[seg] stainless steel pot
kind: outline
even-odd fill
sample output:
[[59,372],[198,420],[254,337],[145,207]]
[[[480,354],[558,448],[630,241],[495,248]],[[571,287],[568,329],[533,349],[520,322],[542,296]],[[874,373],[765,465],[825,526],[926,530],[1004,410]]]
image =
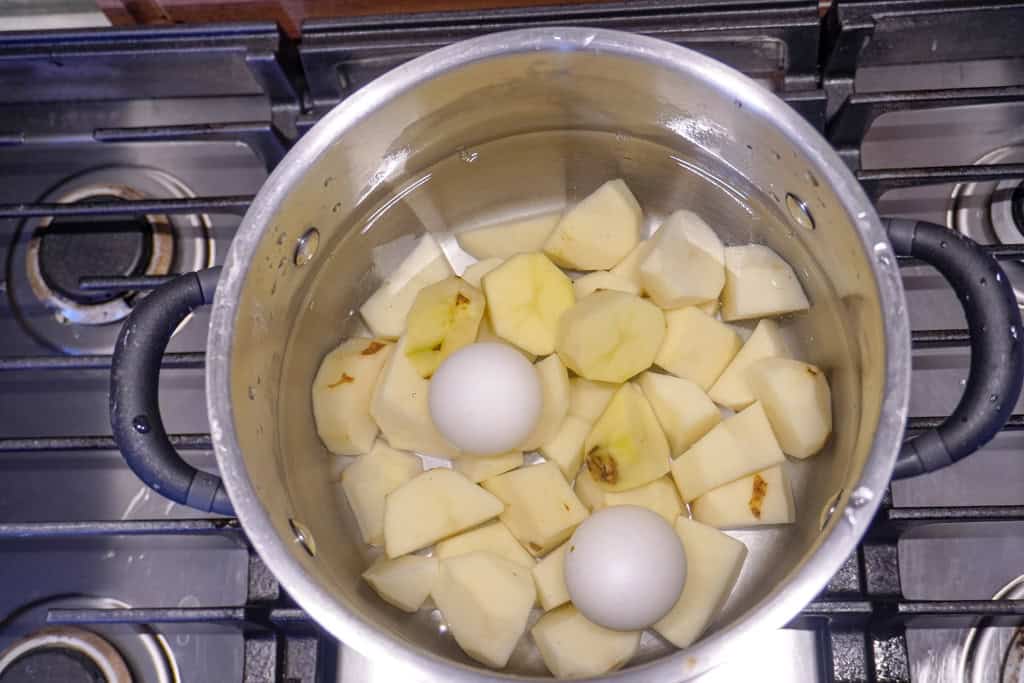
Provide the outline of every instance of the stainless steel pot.
[[[329,632],[372,658],[388,658],[448,682],[547,675],[535,649],[522,644],[504,673],[487,672],[463,655],[430,611],[409,617],[383,604],[358,578],[370,559],[334,482],[333,462],[315,435],[310,385],[322,355],[355,329],[357,306],[374,288],[408,235],[433,230],[454,250],[449,227],[506,206],[574,201],[610,177],[624,177],[656,224],[667,212],[683,207],[696,209],[730,242],[766,242],[795,266],[814,305],[783,323],[805,358],[827,369],[833,389],[835,432],[825,454],[793,467],[799,521],[790,527],[737,534],[750,546],[751,558],[715,629],[685,652],[645,636],[638,657],[610,681],[676,681],[704,671],[723,658],[744,653],[745,640],[790,621],[822,588],[864,535],[895,468],[902,477],[939,467],[970,452],[1003,426],[1021,386],[1020,315],[1000,268],[974,244],[941,227],[880,220],[857,182],[825,140],[781,100],[734,70],[699,54],[655,39],[610,31],[570,28],[527,30],[485,36],[430,53],[383,76],[335,108],[301,140],[272,174],[244,218],[222,270],[187,275],[146,298],[127,322],[118,343],[112,375],[111,412],[115,436],[131,467],[168,498],[210,511],[238,515],[252,544],[291,595]],[[971,372],[962,403],[947,424],[901,447],[907,414],[911,360],[908,322],[896,255],[913,255],[937,265],[964,301],[973,340]],[[214,305],[206,358],[208,410],[221,479],[192,469],[173,451],[160,420],[155,392],[161,354],[176,325],[195,305]]]

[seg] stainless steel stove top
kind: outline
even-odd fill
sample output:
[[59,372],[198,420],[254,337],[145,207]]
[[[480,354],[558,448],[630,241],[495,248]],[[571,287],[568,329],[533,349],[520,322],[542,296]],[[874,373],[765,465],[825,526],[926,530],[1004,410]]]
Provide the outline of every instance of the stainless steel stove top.
[[[432,47],[482,32],[539,23],[581,23],[646,32],[705,51],[755,76],[822,129],[872,193],[881,212],[944,222],[990,244],[1005,259],[1024,259],[1024,192],[1018,192],[1024,173],[1024,9],[1020,2],[838,1],[822,23],[812,0],[749,3],[682,1],[309,22],[297,46],[284,42],[273,25],[0,35],[0,248],[5,266],[0,303],[0,568],[0,650],[48,624],[97,632],[115,647],[139,681],[413,681],[393,663],[370,661],[322,634],[281,592],[233,520],[213,518],[167,502],[138,481],[112,448],[106,402],[110,350],[120,319],[139,295],[166,275],[221,262],[245,206],[289,144],[330,107],[383,71]],[[788,628],[765,635],[760,647],[704,676],[700,681],[1021,681],[1024,554],[1024,422],[1019,405],[1010,426],[982,451],[946,471],[896,483],[868,538],[820,597]],[[922,426],[952,410],[968,365],[963,315],[949,288],[927,267],[903,264],[915,345],[911,427]],[[169,431],[197,466],[212,470],[202,382],[206,319],[200,312],[175,336],[161,376],[161,401]],[[1008,272],[1024,292],[1024,267],[1006,260]]]

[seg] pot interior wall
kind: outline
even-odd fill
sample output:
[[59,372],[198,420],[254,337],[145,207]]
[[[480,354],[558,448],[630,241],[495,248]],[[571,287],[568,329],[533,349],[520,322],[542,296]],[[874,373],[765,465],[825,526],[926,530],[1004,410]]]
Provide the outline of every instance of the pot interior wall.
[[[647,212],[648,230],[674,209],[697,210],[727,243],[759,242],[771,246],[794,266],[813,304],[812,311],[781,320],[800,357],[826,368],[832,388],[835,430],[826,451],[810,461],[786,464],[795,486],[798,522],[792,526],[734,533],[752,552],[718,627],[723,628],[757,604],[807,558],[832,525],[822,528],[822,515],[837,493],[850,490],[870,450],[884,383],[885,344],[873,272],[853,223],[812,159],[803,158],[751,98],[701,81],[697,69],[682,74],[660,64],[605,52],[544,50],[479,60],[379,102],[353,122],[332,114],[311,134],[303,153],[310,166],[302,181],[288,189],[272,216],[250,216],[246,222],[264,221],[263,234],[239,301],[231,358],[232,410],[247,471],[279,534],[293,539],[290,519],[306,526],[316,543],[315,557],[293,543],[293,553],[346,610],[407,640],[409,644],[473,666],[444,632],[436,610],[407,615],[381,602],[358,577],[374,557],[363,544],[335,480],[344,460],[332,457],[318,441],[312,417],[309,385],[323,355],[361,327],[356,309],[424,231],[436,233],[456,266],[469,262],[450,234],[506,213],[570,205],[610,178],[623,177]],[[538,656],[525,638],[508,666],[513,674],[546,675]],[[299,267],[293,258],[298,238],[315,226],[320,246],[311,263]],[[814,217],[814,230],[798,225],[787,206],[787,193],[802,199]],[[657,638],[645,635],[638,663],[673,651]]]

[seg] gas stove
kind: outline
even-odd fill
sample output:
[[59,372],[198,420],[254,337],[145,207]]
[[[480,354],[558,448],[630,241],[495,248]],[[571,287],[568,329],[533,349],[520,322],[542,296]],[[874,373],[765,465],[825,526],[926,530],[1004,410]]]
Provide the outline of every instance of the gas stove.
[[[0,570],[0,654],[24,638],[13,666],[0,657],[0,681],[87,680],[130,672],[136,681],[395,681],[409,678],[332,640],[292,603],[250,548],[237,522],[171,504],[136,480],[113,447],[106,413],[110,355],[119,324],[137,299],[171,275],[220,263],[249,201],[289,146],[333,106],[377,75],[430,49],[481,33],[528,26],[578,24],[642,32],[697,49],[742,70],[773,90],[827,135],[884,213],[941,222],[992,246],[1024,301],[1024,28],[1024,3],[915,0],[836,2],[821,19],[816,1],[681,0],[308,21],[298,42],[286,40],[270,23],[0,35],[0,244],[4,265],[0,295]],[[1024,602],[1024,436],[1020,405],[1006,430],[980,452],[944,472],[894,483],[868,536],[821,595],[788,628],[765,634],[760,647],[702,677],[700,681],[1022,681]],[[902,267],[913,329],[914,364],[910,430],[932,426],[953,408],[968,368],[966,325],[954,295],[930,268],[908,261]],[[214,471],[202,383],[207,316],[199,311],[176,333],[162,367],[161,398],[167,430],[192,464]],[[65,656],[69,650],[95,653],[94,659]]]

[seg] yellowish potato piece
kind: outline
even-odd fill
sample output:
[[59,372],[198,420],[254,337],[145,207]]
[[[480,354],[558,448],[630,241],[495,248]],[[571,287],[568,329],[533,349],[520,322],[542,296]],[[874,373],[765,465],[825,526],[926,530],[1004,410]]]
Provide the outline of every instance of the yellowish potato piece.
[[500,521],[495,521],[462,533],[439,542],[435,545],[434,554],[440,560],[477,551],[487,551],[504,558],[530,570],[535,564],[534,558],[524,550],[505,525]]
[[780,315],[809,309],[810,304],[793,268],[772,249],[763,245],[752,244],[742,246],[728,247],[725,251],[726,281],[722,296],[722,316],[724,320],[731,321]]
[[694,382],[670,375],[664,375],[649,371],[642,374],[637,382],[651,406],[668,440],[672,457],[678,456],[721,421],[721,412],[702,389]]
[[579,417],[592,423],[596,421],[604,411],[618,388],[617,384],[598,382],[581,377],[572,377],[570,381],[570,414]]
[[393,350],[392,343],[357,336],[344,342],[324,357],[312,385],[313,413],[318,434],[329,451],[341,455],[357,455],[368,452],[376,439],[378,428],[369,411],[370,398],[382,368]]
[[823,371],[814,365],[784,358],[769,358],[754,363],[747,372],[748,382],[753,394],[764,407],[768,419],[783,451],[792,457],[805,458],[820,452],[832,430],[831,392]]
[[741,410],[755,401],[755,397],[749,382],[748,370],[757,362],[767,358],[786,358],[790,356],[788,346],[777,323],[771,320],[765,319],[758,322],[754,331],[708,391],[712,400],[735,411]]
[[655,364],[678,377],[692,381],[706,391],[713,385],[742,347],[742,340],[735,330],[695,307],[687,307],[666,312],[666,334],[655,358]]
[[453,461],[453,468],[475,483],[477,483],[522,466],[524,459],[521,450],[492,456],[475,456],[467,455]]
[[559,322],[563,314],[572,307],[575,300],[571,280],[542,253],[517,254],[485,275],[482,281],[487,303],[488,316],[494,332],[503,339],[533,354],[548,355],[554,351]]
[[470,657],[492,668],[503,668],[520,638],[526,630],[527,621],[536,597],[535,587],[529,570],[491,553],[479,551],[443,560],[431,595],[457,643]]
[[675,529],[682,543],[687,562],[687,575],[681,596],[670,612],[654,625],[654,629],[676,647],[684,648],[694,643],[704,632],[724,606],[738,579],[747,555],[747,548],[739,541],[714,528],[681,516],[675,523]]
[[659,307],[670,309],[717,300],[725,282],[724,247],[714,230],[696,213],[689,211],[676,211],[667,218],[651,239],[652,246],[639,267],[641,282],[644,290]]
[[564,214],[544,245],[544,251],[558,266],[578,270],[606,270],[618,264],[638,243],[643,219],[642,209],[623,180],[618,179],[607,182]]
[[503,259],[499,258],[488,258],[469,265],[462,274],[462,279],[472,286],[480,289],[482,285],[482,279],[486,274],[495,269],[503,263]]
[[607,290],[620,291],[636,295],[640,295],[640,288],[632,281],[608,271],[594,271],[574,280],[575,299],[579,300],[596,291]]
[[423,604],[433,588],[439,569],[438,558],[415,555],[406,555],[393,559],[381,558],[361,575],[381,598],[390,604],[404,611],[412,613],[417,611]]
[[379,546],[384,544],[385,496],[419,475],[423,470],[421,460],[414,455],[391,448],[384,442],[378,441],[369,453],[357,459],[341,473],[341,487],[355,516],[364,542]]
[[617,631],[605,628],[589,621],[573,605],[566,605],[544,615],[531,630],[531,634],[539,649],[546,666],[557,678],[571,678],[596,676],[619,669],[634,656],[639,646],[641,631]]
[[520,543],[535,556],[542,556],[567,539],[588,514],[586,509],[575,495],[556,465],[549,462],[522,468],[498,476],[484,482],[483,487],[493,494],[505,504],[505,509],[500,518]]
[[541,386],[542,400],[541,415],[535,428],[523,445],[523,450],[528,451],[535,450],[555,437],[568,412],[569,402],[569,382],[567,370],[557,355],[553,354],[535,364]]
[[585,441],[584,452],[585,476],[591,476],[604,491],[623,491],[635,488],[665,475],[669,470],[669,445],[655,414],[643,393],[635,384],[627,383],[619,389]]
[[561,217],[561,210],[511,220],[457,233],[456,239],[462,249],[478,259],[498,258],[503,259],[522,253],[539,252]]
[[582,473],[577,477],[575,491],[582,502],[593,512],[608,507],[620,505],[634,505],[644,507],[656,513],[671,524],[684,510],[675,485],[670,476],[664,476],[636,488],[619,492],[610,492],[602,490],[591,478]]
[[486,313],[481,322],[478,332],[477,342],[495,342],[508,345],[517,350],[532,363],[536,362],[537,356],[511,344],[506,340],[495,333]]
[[564,363],[577,374],[591,380],[617,383],[625,381],[652,365],[665,337],[665,317],[661,310],[645,299],[622,292],[604,290],[595,292],[578,302],[564,313],[559,322],[556,345],[557,350]]
[[697,521],[721,529],[735,529],[769,525],[788,524],[795,521],[795,506],[790,483],[782,467],[777,465],[709,491],[691,502],[692,517]]
[[406,318],[418,293],[424,288],[453,275],[453,271],[435,238],[429,234],[424,234],[411,252],[360,308],[361,315],[375,336],[388,339],[396,339],[404,333],[406,326]]
[[567,541],[549,553],[534,565],[532,573],[541,606],[546,612],[569,601],[570,599],[564,575],[565,557],[570,542]]
[[567,415],[555,436],[540,447],[541,454],[548,460],[557,464],[567,480],[571,480],[579,469],[583,460],[583,451],[584,443],[591,428],[591,423],[579,417]]
[[645,240],[640,242],[614,267],[609,272],[627,280],[632,283],[638,289],[640,294],[644,293],[640,275],[640,265],[647,255],[652,246],[651,240]]
[[453,470],[439,468],[423,472],[386,496],[385,508],[385,549],[389,558],[394,558],[420,549],[493,518],[502,513],[505,507],[502,501]]
[[480,323],[484,315],[485,305],[483,293],[460,278],[451,277],[424,288],[419,292],[407,317],[407,330],[404,338],[406,355],[422,377],[429,378],[447,357],[476,340]]
[[776,440],[760,403],[755,403],[742,411],[723,421],[672,462],[671,469],[674,480],[684,501],[690,502],[713,489],[759,471],[784,462],[785,458]]

